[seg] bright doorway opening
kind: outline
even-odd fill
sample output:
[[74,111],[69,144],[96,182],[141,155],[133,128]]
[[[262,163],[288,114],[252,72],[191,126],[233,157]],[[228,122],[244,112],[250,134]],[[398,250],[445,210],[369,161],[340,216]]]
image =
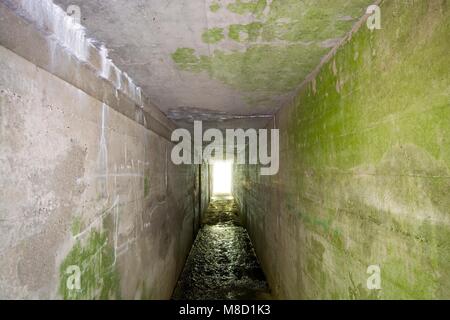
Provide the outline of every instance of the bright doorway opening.
[[212,164],[212,169],[213,195],[231,195],[232,189],[232,175],[233,161],[214,161]]

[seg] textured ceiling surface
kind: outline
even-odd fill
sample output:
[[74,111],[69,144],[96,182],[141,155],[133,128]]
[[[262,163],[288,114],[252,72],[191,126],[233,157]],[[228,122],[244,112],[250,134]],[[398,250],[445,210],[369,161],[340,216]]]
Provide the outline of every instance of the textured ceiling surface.
[[233,119],[241,119],[241,115],[253,115],[252,119],[267,120],[267,116],[283,105],[309,73],[319,64],[322,57],[345,35],[373,1],[367,0],[126,0],[54,0],[64,9],[71,5],[78,5],[81,9],[81,22],[87,29],[88,35],[102,43],[109,49],[109,55],[118,67],[127,72],[157,106],[170,117],[180,120],[193,118],[222,121]]

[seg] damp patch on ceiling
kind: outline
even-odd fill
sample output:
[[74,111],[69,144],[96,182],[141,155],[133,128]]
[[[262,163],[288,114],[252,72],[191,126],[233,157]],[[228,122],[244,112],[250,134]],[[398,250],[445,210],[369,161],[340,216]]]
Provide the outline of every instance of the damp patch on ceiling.
[[[349,31],[356,20],[364,14],[368,0],[337,0],[333,1],[315,0],[285,0],[281,1],[255,0],[216,1],[211,2],[208,13],[209,21],[219,21],[218,26],[211,25],[199,36],[203,42],[209,45],[209,53],[201,54],[195,47],[180,47],[171,53],[171,58],[179,70],[196,73],[205,72],[209,77],[247,94],[247,103],[256,104],[269,99],[274,95],[293,91],[319,63],[322,57]],[[227,20],[236,21],[236,15],[240,16],[248,23],[226,23]],[[252,93],[257,93],[259,99],[252,99]],[[222,15],[218,20],[216,15]]]

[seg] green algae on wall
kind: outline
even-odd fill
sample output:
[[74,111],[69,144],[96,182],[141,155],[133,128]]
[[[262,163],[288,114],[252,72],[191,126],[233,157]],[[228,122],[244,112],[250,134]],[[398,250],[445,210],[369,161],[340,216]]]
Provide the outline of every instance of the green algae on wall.
[[[450,2],[441,0],[409,1],[392,0],[382,2],[382,30],[369,31],[364,24],[321,70],[315,79],[305,86],[292,105],[281,110],[276,116],[280,130],[280,171],[277,177],[259,177],[257,168],[247,168],[238,180],[235,190],[248,214],[248,230],[276,296],[283,298],[394,299],[448,299],[450,295],[450,139],[450,44]],[[367,267],[378,264],[381,271],[381,290],[367,290]],[[276,222],[283,235],[272,233]],[[280,257],[275,264],[270,258]]]
[[81,232],[82,226],[82,222],[81,217],[77,216],[73,220],[71,228],[72,234],[74,236]]
[[[120,298],[119,291],[119,276],[114,263],[114,251],[108,243],[107,234],[94,230],[89,233],[86,242],[78,240],[72,248],[60,266],[60,279],[59,292],[64,299],[103,299]],[[73,287],[69,284],[73,279],[69,278],[74,276],[73,269],[74,267],[80,270],[80,288]]]
[[148,176],[145,176],[144,179],[144,197],[147,197],[150,191],[150,180]]
[[145,280],[143,280],[141,286],[141,293],[140,300],[151,300],[156,298],[152,295],[153,291],[152,293],[151,287],[146,284]]

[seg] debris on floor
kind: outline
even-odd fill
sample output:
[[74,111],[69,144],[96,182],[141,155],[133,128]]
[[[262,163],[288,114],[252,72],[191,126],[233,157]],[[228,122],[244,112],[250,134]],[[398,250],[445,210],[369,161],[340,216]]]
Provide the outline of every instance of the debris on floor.
[[210,299],[270,299],[269,289],[263,273],[258,262],[249,237],[245,228],[241,225],[237,206],[232,198],[218,198],[212,200],[206,213],[202,220],[203,225],[199,232],[173,295],[173,299],[203,300]]

